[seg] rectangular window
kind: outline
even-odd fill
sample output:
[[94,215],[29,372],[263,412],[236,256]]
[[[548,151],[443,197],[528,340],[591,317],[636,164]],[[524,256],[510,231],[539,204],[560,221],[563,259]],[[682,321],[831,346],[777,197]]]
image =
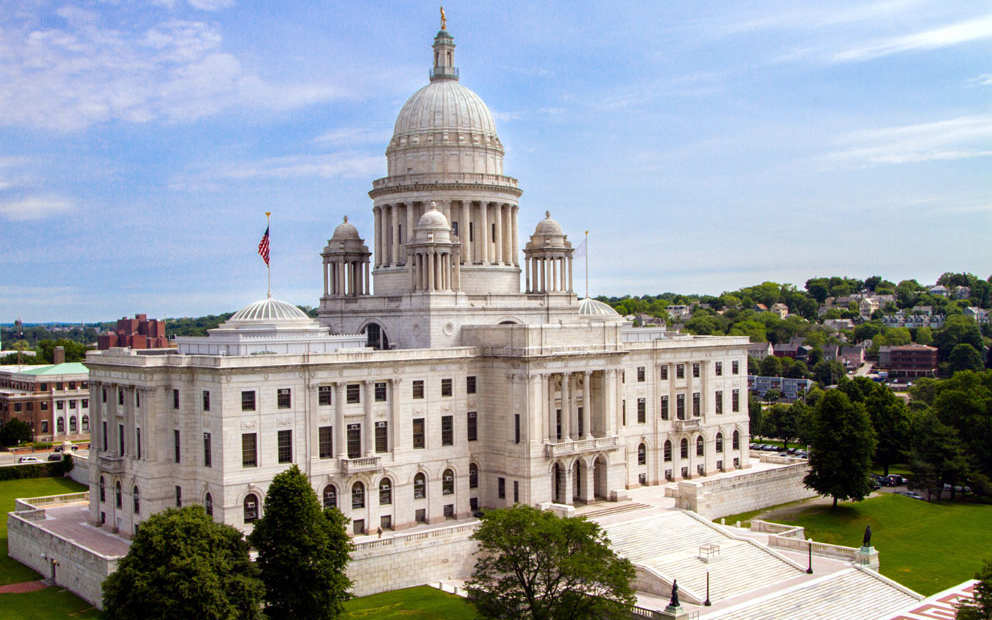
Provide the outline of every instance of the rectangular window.
[[[627,425],[626,412],[626,401],[622,399],[621,403],[622,407],[622,425]],[[560,438],[560,431],[559,433],[559,440]],[[559,427],[560,429],[560,424]]]
[[714,371],[716,376],[722,376],[722,361],[718,361],[714,363]]
[[718,390],[719,391],[715,391],[714,397],[715,405],[715,414],[723,414],[723,392]]
[[514,503],[519,503],[519,482],[515,480],[513,483],[513,499]]
[[102,423],[102,450],[107,453],[108,450],[108,424],[105,420]]
[[348,384],[346,390],[346,402],[349,404],[356,404],[361,402],[361,388],[360,384],[354,383],[356,384]]
[[424,380],[414,380],[412,383],[412,399],[424,399]]
[[415,521],[419,523],[426,523],[427,519],[426,513],[426,509],[420,508],[415,511]]
[[677,401],[676,414],[678,420],[685,420],[685,394],[677,394]]
[[281,409],[291,408],[291,392],[290,388],[281,388],[277,390],[277,407]]
[[141,429],[136,427],[136,457],[139,461],[142,456],[142,450]]
[[662,365],[660,369],[660,379],[663,380],[668,380],[668,365],[666,364],[667,365]]
[[179,430],[174,430],[174,462],[179,463],[181,462],[181,439]]
[[[59,400],[61,401],[56,401],[56,409],[59,410],[63,410],[64,408],[64,401]],[[20,411],[21,409],[21,403],[15,403],[15,411]]]
[[556,409],[556,437],[559,442],[562,438],[562,417],[560,409]]
[[692,375],[695,379],[700,377],[700,364],[698,363],[693,363],[692,366]]
[[477,412],[467,412],[467,440],[471,442],[477,440]]
[[175,493],[176,507],[182,508],[182,487],[177,485],[175,488]]
[[202,407],[204,412],[210,411],[210,392],[205,389],[202,393]]
[[505,499],[506,492],[505,491],[505,479],[502,477],[498,477],[498,499]]
[[378,453],[388,452],[388,422],[384,421],[377,421],[375,424],[375,451]]
[[467,376],[466,379],[466,394],[475,394],[477,389],[476,382],[476,376]]
[[124,393],[123,389],[119,388],[118,391],[118,405],[123,407],[124,403]]
[[107,390],[106,388],[102,388],[101,395],[101,399],[103,403],[107,403]]
[[255,411],[256,406],[255,391],[251,390],[247,391],[241,391],[241,401],[242,411]]
[[676,378],[681,379],[685,378],[685,364],[676,364]]
[[257,467],[257,435],[254,433],[242,433],[242,463],[243,467]]
[[446,416],[442,416],[441,421],[442,446],[449,446],[453,445],[453,416],[448,415]]
[[445,378],[441,380],[441,397],[448,397],[452,396],[452,378]]
[[[76,409],[77,407],[77,401],[73,399],[72,399],[68,401],[69,403],[69,409]],[[30,410],[30,407],[31,403],[28,403]]]
[[733,360],[732,363],[732,374],[735,375],[739,375],[740,365],[738,360]]
[[[139,390],[135,390],[135,404],[136,408],[140,408],[141,406],[141,394]],[[75,401],[71,401],[69,402],[73,404],[73,409]]]
[[515,413],[514,418],[514,442],[518,444],[520,443],[520,415]]
[[640,382],[644,382],[645,380],[645,368],[644,366],[640,366],[636,368],[637,376],[637,381]]
[[321,406],[328,406],[332,404],[332,386],[318,386],[318,404]]
[[413,443],[413,448],[417,449],[421,449],[425,448],[425,422],[424,418],[415,418],[412,422],[413,435],[412,439]]
[[637,398],[637,423],[642,424],[646,422],[646,402],[645,398]]
[[[40,410],[45,411],[49,410],[48,409],[48,403],[44,401],[40,403]],[[83,403],[85,409],[86,402],[88,401],[84,400]]]
[[180,395],[178,389],[173,389],[173,409],[180,409]]
[[118,428],[118,446],[119,450],[118,455],[123,457],[126,453],[125,446],[125,442],[124,425],[119,423]]
[[739,412],[740,408],[740,398],[739,389],[733,389],[732,394],[732,412]]
[[333,428],[330,426],[323,426],[318,428],[319,458],[323,459],[332,458],[333,456]]
[[661,397],[660,410],[662,420],[669,420],[669,398],[667,395]]
[[445,504],[443,507],[443,512],[445,519],[455,519],[454,504]]
[[361,423],[347,424],[347,438],[348,458],[361,458]]
[[694,392],[692,396],[692,400],[693,416],[698,418],[701,414],[701,394],[698,392]]
[[204,467],[212,467],[212,454],[211,437],[211,433],[207,432],[203,432],[203,439]]
[[292,430],[279,430],[277,433],[278,459],[278,463],[288,463],[293,461],[292,454]]
[[385,402],[387,399],[387,391],[385,382],[376,382],[374,385],[374,396],[375,402]]

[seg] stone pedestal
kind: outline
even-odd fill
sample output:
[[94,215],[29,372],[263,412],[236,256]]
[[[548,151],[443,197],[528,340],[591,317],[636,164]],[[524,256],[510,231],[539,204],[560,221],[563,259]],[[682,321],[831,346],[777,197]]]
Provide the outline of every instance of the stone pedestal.
[[688,617],[688,612],[680,606],[675,606],[669,605],[662,611],[654,613],[654,617],[658,619],[671,620],[682,620]]
[[857,552],[856,561],[858,565],[864,566],[878,572],[880,564],[878,551],[873,546],[866,547],[862,546]]

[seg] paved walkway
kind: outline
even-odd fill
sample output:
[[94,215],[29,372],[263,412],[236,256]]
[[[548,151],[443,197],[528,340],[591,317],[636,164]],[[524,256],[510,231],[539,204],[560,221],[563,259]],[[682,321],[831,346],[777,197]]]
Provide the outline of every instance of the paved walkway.
[[9,584],[0,586],[0,594],[18,594],[31,592],[47,588],[48,584],[41,580],[37,580],[33,581],[29,581]]

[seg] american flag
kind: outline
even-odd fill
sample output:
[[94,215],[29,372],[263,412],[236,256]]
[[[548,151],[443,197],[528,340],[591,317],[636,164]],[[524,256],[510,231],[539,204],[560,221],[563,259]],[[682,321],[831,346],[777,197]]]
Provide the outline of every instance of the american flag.
[[268,267],[269,264],[269,228],[268,226],[258,246],[258,252]]

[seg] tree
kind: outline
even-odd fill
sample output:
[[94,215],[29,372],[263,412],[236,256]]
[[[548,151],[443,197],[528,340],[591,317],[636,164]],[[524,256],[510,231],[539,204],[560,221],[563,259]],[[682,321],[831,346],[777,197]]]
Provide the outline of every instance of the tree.
[[342,602],[347,599],[351,582],[344,573],[353,546],[345,530],[345,518],[337,509],[322,510],[319,501],[306,476],[295,465],[273,478],[265,498],[263,514],[247,539],[258,552],[258,563],[268,605],[267,614],[270,618],[335,618],[342,610]]
[[202,619],[260,619],[264,587],[258,576],[258,569],[250,559],[248,546],[237,529],[213,521],[199,505],[179,509],[171,508],[153,515],[143,522],[134,537],[127,554],[120,562],[117,569],[103,583],[104,616],[109,620],[193,618]]
[[760,436],[764,434],[764,421],[763,406],[759,398],[752,393],[749,393],[749,434],[753,436]]
[[987,560],[982,569],[975,574],[974,578],[979,580],[974,592],[975,598],[973,602],[959,605],[956,616],[957,620],[992,620],[992,560]]
[[981,354],[970,344],[966,343],[960,343],[953,348],[948,357],[948,369],[951,374],[964,370],[983,371],[984,365]]
[[560,518],[549,512],[523,505],[510,508],[487,511],[473,537],[480,544],[473,575],[467,585],[470,599],[484,617],[495,618],[525,617],[537,620],[621,617],[635,600],[631,582],[635,575],[632,564],[614,553],[605,534],[596,523],[582,518]]
[[927,326],[924,326],[917,328],[914,341],[918,344],[925,345],[931,345],[934,341],[933,330]]
[[967,343],[979,351],[983,349],[983,343],[981,333],[976,322],[969,317],[962,315],[947,316],[943,327],[935,334],[934,341],[939,350],[939,356],[942,361],[949,359],[950,354],[958,344]]
[[821,494],[833,496],[833,508],[839,499],[861,500],[872,491],[869,479],[871,468],[871,458],[877,445],[869,416],[861,404],[854,404],[841,390],[829,390],[818,402],[812,418],[812,438],[809,459],[810,470],[804,479],[804,484]]
[[825,360],[816,364],[813,368],[813,379],[823,386],[836,385],[846,376],[846,372],[842,364],[836,360],[830,361]]
[[27,423],[17,418],[10,418],[0,429],[0,442],[5,446],[13,446],[23,442],[31,441],[33,437],[31,426]]
[[935,493],[939,502],[945,483],[952,485],[964,479],[968,472],[968,464],[957,431],[952,427],[941,422],[933,411],[925,410],[912,419],[912,447],[910,465],[916,485],[927,490],[929,500]]
[[779,358],[773,355],[768,355],[760,361],[759,368],[761,376],[781,376],[782,364]]
[[875,463],[883,466],[885,475],[889,475],[889,465],[902,461],[907,451],[910,419],[906,405],[887,386],[872,382],[872,390],[865,400],[865,406],[871,418],[872,425],[878,442],[874,456]]
[[782,404],[777,404],[772,406],[770,411],[767,415],[765,423],[765,429],[768,434],[782,440],[784,449],[788,449],[788,444],[790,440],[798,436],[797,427],[796,413],[791,406]]

